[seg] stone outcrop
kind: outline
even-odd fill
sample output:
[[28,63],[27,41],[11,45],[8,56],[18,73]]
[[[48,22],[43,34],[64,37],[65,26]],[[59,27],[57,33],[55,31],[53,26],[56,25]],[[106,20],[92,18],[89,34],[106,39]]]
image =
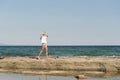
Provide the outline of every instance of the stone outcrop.
[[47,59],[44,57],[43,57],[39,60],[36,59],[36,57],[29,56],[21,57],[20,56],[16,57],[2,57],[1,55],[0,60],[0,72],[9,72],[22,73],[39,74],[55,74],[64,75],[62,74],[67,75],[67,74],[69,75],[73,75],[84,74],[82,73],[83,71],[85,75],[89,74],[89,72],[96,72],[96,71],[101,73],[103,74],[109,72],[120,72],[120,58],[119,56],[114,57],[100,56],[97,57],[89,56],[90,57],[86,56],[70,57],[54,57],[50,56],[49,59]]

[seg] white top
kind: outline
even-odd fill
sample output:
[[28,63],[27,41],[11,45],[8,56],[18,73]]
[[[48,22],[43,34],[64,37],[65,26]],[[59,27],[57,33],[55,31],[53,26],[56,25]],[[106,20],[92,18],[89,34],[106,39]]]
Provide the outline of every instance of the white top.
[[48,36],[42,36],[41,41],[41,43],[47,43],[47,39],[46,41],[47,37]]

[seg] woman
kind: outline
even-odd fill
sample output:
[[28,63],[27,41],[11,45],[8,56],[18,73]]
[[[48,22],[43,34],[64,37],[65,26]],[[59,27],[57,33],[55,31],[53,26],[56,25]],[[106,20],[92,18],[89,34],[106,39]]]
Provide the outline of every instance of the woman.
[[42,32],[41,35],[40,39],[42,44],[42,47],[40,52],[38,56],[38,58],[39,60],[42,53],[43,53],[44,49],[46,50],[46,57],[48,60],[48,51],[47,42],[47,38],[48,36],[46,32]]

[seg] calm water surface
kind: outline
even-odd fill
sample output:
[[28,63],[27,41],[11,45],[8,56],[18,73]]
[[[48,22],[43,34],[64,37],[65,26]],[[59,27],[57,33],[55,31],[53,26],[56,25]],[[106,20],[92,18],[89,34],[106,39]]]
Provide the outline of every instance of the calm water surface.
[[[67,76],[55,76],[41,75],[26,75],[20,74],[16,74],[10,73],[12,74],[8,73],[0,73],[0,80],[77,80],[77,79],[71,76],[69,77],[70,76],[65,77]],[[93,78],[83,79],[79,79],[82,80],[120,80],[120,77],[113,77],[111,78]]]
[[[49,50],[49,55],[54,56],[120,56],[120,46],[48,46]],[[41,48],[41,46],[0,46],[0,56],[37,56]],[[41,55],[45,55],[45,51],[44,53]]]
[[0,80],[77,80],[73,77],[69,77],[59,76],[52,76],[44,75],[40,75],[34,76],[36,75],[32,76],[34,75],[29,75],[15,74],[10,74],[4,73],[0,73]]

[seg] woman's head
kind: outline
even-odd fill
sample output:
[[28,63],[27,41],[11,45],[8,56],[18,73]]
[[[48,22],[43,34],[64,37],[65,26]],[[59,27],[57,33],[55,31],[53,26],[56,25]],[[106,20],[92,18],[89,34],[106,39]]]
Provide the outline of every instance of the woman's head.
[[41,35],[45,36],[47,33],[46,32],[42,32]]

